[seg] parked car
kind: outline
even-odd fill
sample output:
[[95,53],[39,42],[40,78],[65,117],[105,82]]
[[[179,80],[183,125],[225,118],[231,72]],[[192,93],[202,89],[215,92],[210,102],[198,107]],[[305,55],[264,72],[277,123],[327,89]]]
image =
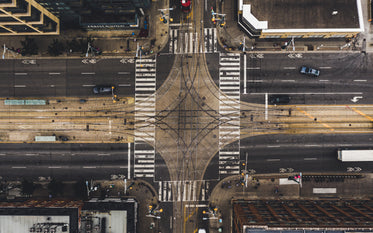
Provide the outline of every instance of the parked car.
[[287,95],[270,95],[269,100],[271,104],[285,104],[289,103],[291,98]]
[[93,89],[93,93],[96,94],[107,94],[105,93],[109,94],[110,92],[110,94],[115,90],[115,86],[95,86]]
[[300,73],[303,74],[312,76],[317,77],[320,75],[320,71],[319,70],[304,66],[302,66],[300,70]]

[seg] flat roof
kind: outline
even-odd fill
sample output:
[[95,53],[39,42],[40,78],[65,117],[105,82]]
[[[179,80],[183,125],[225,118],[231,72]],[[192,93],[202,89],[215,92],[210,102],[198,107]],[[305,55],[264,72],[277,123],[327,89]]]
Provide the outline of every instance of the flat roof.
[[29,232],[30,228],[39,226],[43,228],[47,226],[58,226],[58,230],[60,230],[56,232],[61,232],[61,228],[63,225],[67,225],[67,233],[72,232],[78,232],[78,208],[52,208],[44,207],[40,208],[34,207],[29,208],[25,207],[0,207],[0,232]]
[[359,16],[361,9],[361,5],[360,0],[243,0],[243,4],[251,4],[251,14],[259,21],[268,21],[268,29],[347,29],[352,29],[361,28],[359,21]]

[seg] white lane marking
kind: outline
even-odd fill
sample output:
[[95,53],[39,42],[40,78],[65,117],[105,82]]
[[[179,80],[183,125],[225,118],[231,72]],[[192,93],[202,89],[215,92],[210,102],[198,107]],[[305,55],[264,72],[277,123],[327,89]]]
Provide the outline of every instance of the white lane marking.
[[49,75],[60,75],[60,73],[56,72],[50,72]]
[[295,82],[295,80],[280,80],[283,82]]
[[260,67],[248,67],[245,69],[251,69],[252,70],[256,69],[260,69]]
[[118,74],[122,75],[126,74],[130,74],[130,72],[118,72]]
[[5,156],[7,154],[1,153],[0,156]]
[[271,162],[276,161],[280,161],[280,159],[266,159],[266,161]]
[[125,86],[123,87],[131,86],[131,84],[120,84],[117,86]]
[[110,154],[106,153],[103,153],[99,154],[96,155],[100,156],[110,156]]
[[25,88],[27,86],[25,85],[14,85],[15,88]]
[[15,73],[15,75],[27,75],[27,73]]
[[14,169],[25,169],[27,167],[16,166],[11,167]]
[[321,69],[331,69],[333,67],[318,67]]
[[55,87],[55,85],[50,85],[51,88]]
[[131,160],[131,143],[128,143],[128,153],[127,151],[128,155],[128,166],[127,164],[128,168],[128,172],[127,177],[129,179],[131,179],[131,168],[130,166],[131,162],[130,164]]
[[318,81],[323,82],[328,82],[330,80],[321,80],[321,79]]
[[282,67],[285,69],[296,69],[296,67]]
[[80,74],[85,75],[93,75],[96,73],[94,72],[83,72]]
[[81,86],[86,87],[92,87],[96,85],[86,84]]
[[319,145],[314,144],[311,144],[307,145],[303,145],[306,147],[319,147]]
[[352,80],[355,82],[366,82],[368,80]]
[[268,120],[268,93],[265,93],[265,120]]
[[95,166],[83,166],[84,169],[95,169],[97,167]]
[[[364,93],[362,92],[333,92],[324,92],[326,93],[320,92],[321,93],[313,92],[307,92],[303,93],[299,92],[297,93],[269,93],[272,94],[280,94],[297,95],[306,95],[304,94],[311,95],[317,95],[315,94],[324,95],[333,95],[338,94],[347,95],[352,94],[357,95],[361,95]],[[263,93],[257,92],[259,93],[251,93],[249,94],[256,95],[260,95],[269,94],[267,93]]]
[[263,80],[248,80],[248,82],[263,82]]
[[273,148],[280,147],[280,145],[271,145],[273,146],[269,145],[267,147]]
[[304,158],[304,160],[317,160],[317,158]]
[[35,156],[39,154],[33,154],[29,153],[24,155],[29,156]]
[[247,81],[246,72],[247,72],[246,65],[246,53],[244,56],[244,94],[248,93],[247,92],[246,89],[247,85]]
[[54,169],[58,169],[63,167],[57,166],[51,166],[47,168]]

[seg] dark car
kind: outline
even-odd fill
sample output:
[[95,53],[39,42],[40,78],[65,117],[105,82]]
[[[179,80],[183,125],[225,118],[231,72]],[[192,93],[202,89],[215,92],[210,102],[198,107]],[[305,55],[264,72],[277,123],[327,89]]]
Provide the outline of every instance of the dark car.
[[288,104],[290,101],[290,97],[287,95],[271,95],[269,98],[270,103],[273,104]]
[[110,94],[114,92],[115,88],[115,86],[95,86],[93,89],[93,93],[96,94],[107,94],[111,93]]
[[302,66],[300,70],[300,73],[303,74],[312,76],[317,77],[320,75],[320,71],[319,70],[304,66]]

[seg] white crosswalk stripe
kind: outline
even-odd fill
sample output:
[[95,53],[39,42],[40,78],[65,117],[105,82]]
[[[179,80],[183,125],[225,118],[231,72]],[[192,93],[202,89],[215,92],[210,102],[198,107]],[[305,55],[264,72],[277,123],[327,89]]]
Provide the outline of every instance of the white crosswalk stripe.
[[149,145],[149,143],[153,144],[155,135],[154,117],[155,113],[155,97],[154,93],[156,89],[156,59],[137,59],[135,67],[135,122],[134,143],[134,177],[147,177],[151,178],[154,177],[155,167],[154,160],[155,162],[155,151],[153,147]]
[[196,32],[184,32],[177,29],[170,29],[170,35],[169,52],[175,54],[181,54],[202,53],[203,51],[206,53],[212,53],[217,52],[217,37],[216,28],[205,28],[203,37],[204,45],[204,51],[202,45],[200,33]]
[[220,121],[223,123],[219,125],[219,174],[224,175],[239,174],[239,161],[240,157],[239,153],[240,145],[240,55],[234,54],[220,54],[219,63],[219,85],[220,89],[224,94],[220,95],[219,111],[221,116]]
[[[201,181],[162,181],[158,182],[158,199],[163,202],[187,201],[206,201],[208,198],[209,181]],[[197,193],[198,189],[200,191]]]

